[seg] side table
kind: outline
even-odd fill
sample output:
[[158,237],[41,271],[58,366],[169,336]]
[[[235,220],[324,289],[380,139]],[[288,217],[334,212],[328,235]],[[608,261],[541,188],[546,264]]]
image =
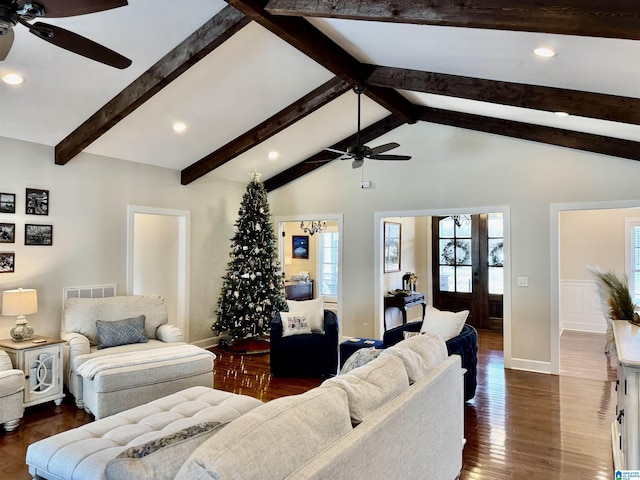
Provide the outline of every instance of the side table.
[[23,403],[25,407],[35,405],[52,400],[59,406],[64,398],[63,387],[62,351],[64,340],[36,335],[30,340],[19,342],[15,342],[10,339],[0,340],[0,349],[4,350],[10,357],[14,368],[22,370],[25,375],[25,385]]
[[[422,320],[424,320],[426,309],[426,303],[424,294],[420,293],[414,292],[409,295],[403,296],[385,295],[384,300],[384,310],[394,307],[400,309],[403,321],[403,325],[407,323],[407,309],[413,306],[422,305]],[[385,332],[387,329],[385,317],[384,324]]]

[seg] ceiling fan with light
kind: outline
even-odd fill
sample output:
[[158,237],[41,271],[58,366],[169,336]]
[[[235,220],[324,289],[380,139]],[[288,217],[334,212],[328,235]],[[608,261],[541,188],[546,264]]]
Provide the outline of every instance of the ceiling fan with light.
[[35,3],[22,0],[0,0],[0,61],[5,60],[13,44],[14,38],[13,28],[19,24],[29,29],[30,33],[54,45],[90,59],[120,69],[126,68],[131,64],[131,60],[104,46],[82,36],[57,26],[41,22],[29,23],[35,19],[41,17],[57,18],[75,16],[94,13],[128,5],[127,0],[99,0],[95,1],[79,0],[39,0]]
[[361,144],[360,140],[361,124],[361,96],[364,91],[364,87],[360,85],[356,85],[353,90],[358,95],[357,122],[357,127],[356,144],[348,147],[346,151],[339,150],[332,148],[323,148],[325,150],[340,154],[342,155],[336,159],[341,160],[352,160],[352,168],[356,169],[362,166],[365,159],[376,160],[385,160],[406,161],[411,159],[411,156],[404,155],[382,154],[400,146],[400,144],[393,142],[385,144],[372,148],[368,146]]

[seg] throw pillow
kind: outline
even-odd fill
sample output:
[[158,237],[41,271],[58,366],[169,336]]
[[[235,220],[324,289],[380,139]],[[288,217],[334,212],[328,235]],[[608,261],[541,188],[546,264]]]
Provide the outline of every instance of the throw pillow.
[[303,334],[309,334],[312,332],[309,320],[310,315],[306,312],[280,312],[280,316],[282,321],[283,331],[282,336],[284,337]]
[[321,297],[312,300],[300,301],[287,300],[289,312],[308,312],[310,315],[310,325],[312,333],[324,334],[324,299]]
[[182,465],[193,451],[228,423],[212,421],[197,424],[174,433],[143,444],[131,447],[123,451],[114,459],[109,462],[105,469],[105,475],[108,480],[128,480],[132,479],[147,480],[173,479]]
[[145,315],[140,315],[139,317],[124,319],[125,320],[107,321],[97,320],[96,325],[98,336],[98,349],[102,349],[122,345],[138,343],[146,343],[148,340],[145,334]]
[[374,347],[369,348],[363,348],[358,350],[351,355],[345,362],[343,366],[340,371],[340,374],[344,374],[349,372],[357,368],[366,364],[375,359],[379,356],[382,351],[381,349],[377,349]]
[[421,327],[421,332],[429,332],[438,334],[446,341],[460,334],[463,327],[469,314],[469,310],[465,310],[458,312],[451,312],[441,311],[429,305],[426,306],[425,317]]

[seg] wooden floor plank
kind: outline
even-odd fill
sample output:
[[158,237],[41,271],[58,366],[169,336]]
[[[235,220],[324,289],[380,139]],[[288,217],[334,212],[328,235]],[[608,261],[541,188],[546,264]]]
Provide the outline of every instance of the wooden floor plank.
[[[564,332],[561,338],[561,375],[557,376],[503,369],[502,334],[481,330],[479,337],[478,389],[475,398],[465,405],[465,434],[467,442],[464,450],[462,480],[570,479],[613,480],[610,438],[610,426],[615,410],[615,359],[604,355],[604,334]],[[16,431],[7,433],[0,429],[0,480],[31,480],[24,461],[27,446],[32,442],[92,421],[93,417],[76,408],[69,397],[58,407],[52,403],[28,408],[20,426]],[[215,349],[214,385],[217,389],[250,395],[264,401],[287,395],[302,393],[320,384],[323,379],[277,379],[269,374],[269,355],[245,355],[231,354]]]

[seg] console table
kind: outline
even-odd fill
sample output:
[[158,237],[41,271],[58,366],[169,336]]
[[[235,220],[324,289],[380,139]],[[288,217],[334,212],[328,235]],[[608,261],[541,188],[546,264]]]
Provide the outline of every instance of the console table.
[[[424,294],[415,292],[409,295],[405,296],[386,295],[384,298],[384,310],[394,307],[400,309],[402,316],[403,324],[407,324],[407,309],[414,306],[422,305],[422,320],[424,320],[426,309],[426,303]],[[384,324],[385,332],[387,329],[386,322],[386,318],[385,316]]]
[[640,394],[640,328],[627,321],[613,321],[613,329],[618,359],[618,369],[616,387],[617,393],[616,418],[612,423],[612,438],[613,460],[615,470],[640,470],[640,414],[639,410]]
[[285,282],[285,287],[286,299],[291,300],[310,300],[314,298],[313,293],[313,280],[310,280],[306,282],[294,283]]

